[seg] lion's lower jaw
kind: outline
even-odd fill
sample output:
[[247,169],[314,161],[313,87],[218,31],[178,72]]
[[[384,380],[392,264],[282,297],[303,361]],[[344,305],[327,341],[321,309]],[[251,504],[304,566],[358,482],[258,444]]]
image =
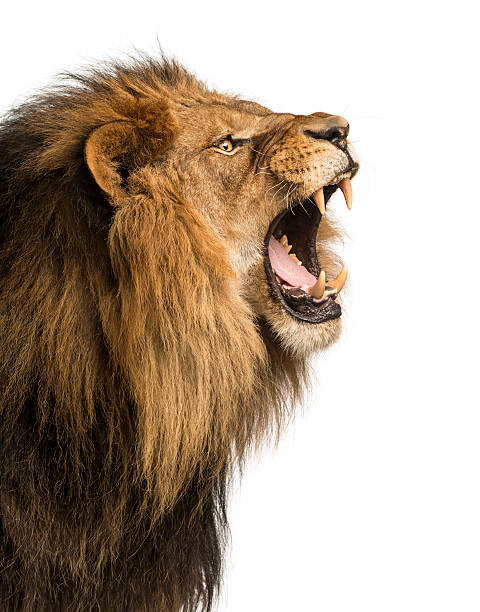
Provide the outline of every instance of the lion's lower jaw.
[[339,339],[342,329],[342,323],[341,318],[329,320],[322,323],[309,323],[293,317],[269,298],[259,299],[252,293],[246,296],[254,311],[264,320],[272,332],[275,339],[282,349],[295,359],[304,360],[309,358],[315,353],[327,348]]
[[325,349],[338,340],[341,333],[342,325],[340,318],[327,321],[323,323],[314,324],[297,320],[286,313],[280,315],[266,318],[267,319],[277,339],[285,350],[295,357],[304,359],[309,357],[314,353]]
[[244,280],[242,294],[256,315],[266,322],[279,346],[294,359],[304,360],[310,357],[315,353],[327,348],[339,339],[342,329],[342,321],[340,317],[319,323],[312,323],[295,318],[284,309],[276,300],[272,299],[269,288],[265,280],[263,261],[259,261]]

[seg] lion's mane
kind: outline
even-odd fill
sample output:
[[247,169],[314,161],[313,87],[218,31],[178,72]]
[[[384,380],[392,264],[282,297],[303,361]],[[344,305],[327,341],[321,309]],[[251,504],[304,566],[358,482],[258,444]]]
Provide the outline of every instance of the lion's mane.
[[[262,321],[254,318],[240,297],[224,248],[194,207],[180,198],[169,180],[143,162],[146,149],[166,150],[174,124],[167,110],[158,118],[158,104],[208,101],[213,94],[174,62],[143,59],[86,72],[12,110],[0,125],[0,604],[1,610],[180,610],[209,609],[219,584],[226,531],[225,504],[231,470],[266,437],[275,436],[303,386],[304,363],[280,352]],[[84,147],[87,138],[99,125],[126,119],[137,122],[136,179],[141,189],[107,203],[86,167]],[[151,132],[161,133],[152,146]]]

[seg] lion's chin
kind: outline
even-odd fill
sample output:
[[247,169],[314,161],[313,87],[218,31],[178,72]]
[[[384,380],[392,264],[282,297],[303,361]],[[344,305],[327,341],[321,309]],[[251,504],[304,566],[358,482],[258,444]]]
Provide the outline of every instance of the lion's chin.
[[340,316],[320,323],[311,323],[292,316],[281,305],[278,301],[272,298],[270,287],[265,281],[263,269],[263,265],[259,264],[256,274],[251,275],[248,283],[243,293],[258,318],[269,328],[274,339],[281,349],[296,358],[305,359],[317,352],[325,349],[338,340],[342,329],[342,322]]
[[321,323],[313,324],[296,319],[292,317],[287,313],[278,309],[272,304],[264,318],[271,329],[275,338],[283,350],[296,357],[301,358],[306,358],[310,356],[314,353],[325,349],[338,340],[342,329],[342,325],[341,318],[332,319]]

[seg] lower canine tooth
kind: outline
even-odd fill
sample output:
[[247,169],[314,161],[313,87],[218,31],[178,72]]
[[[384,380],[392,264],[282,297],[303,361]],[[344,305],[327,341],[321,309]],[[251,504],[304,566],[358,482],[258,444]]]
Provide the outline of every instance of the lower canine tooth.
[[336,293],[340,293],[345,284],[348,275],[348,271],[345,265],[342,269],[336,278],[327,282],[327,285],[331,287],[336,290]]
[[323,188],[318,189],[313,196],[314,201],[322,215],[325,215],[326,212],[324,195]]
[[344,195],[347,207],[350,210],[352,207],[352,189],[351,182],[349,178],[343,178],[338,184],[339,188],[340,188]]
[[317,281],[313,286],[308,288],[308,293],[312,295],[315,299],[321,299],[323,296],[325,288],[325,272],[322,270]]
[[287,252],[288,254],[291,249],[292,247],[293,246],[288,244],[288,239],[285,233],[280,240],[280,242],[283,246]]

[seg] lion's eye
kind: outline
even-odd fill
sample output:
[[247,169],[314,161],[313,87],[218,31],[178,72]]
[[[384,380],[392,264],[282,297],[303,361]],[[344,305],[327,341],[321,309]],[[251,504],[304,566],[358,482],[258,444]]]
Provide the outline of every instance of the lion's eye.
[[231,140],[225,140],[220,144],[221,149],[227,152],[230,152],[232,149],[233,151],[233,144]]
[[221,141],[215,145],[215,148],[223,153],[229,153],[233,152],[236,147],[231,137],[229,136]]

